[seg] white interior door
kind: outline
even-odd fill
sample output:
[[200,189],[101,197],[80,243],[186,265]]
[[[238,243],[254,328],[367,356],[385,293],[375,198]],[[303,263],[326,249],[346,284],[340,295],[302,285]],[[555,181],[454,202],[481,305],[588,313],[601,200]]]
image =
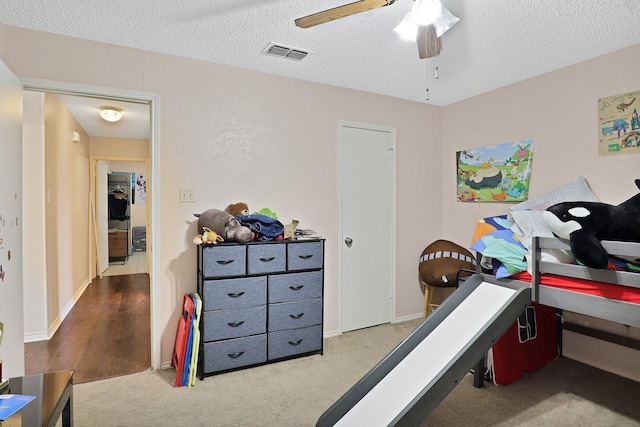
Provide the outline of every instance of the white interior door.
[[100,262],[98,264],[99,272],[100,276],[109,266],[108,246],[108,169],[109,162],[102,160],[98,160],[96,171],[96,210],[95,214],[96,218],[98,236],[97,241],[99,257]]
[[0,139],[2,146],[2,165],[0,169],[0,268],[0,340],[0,353],[3,360],[3,378],[15,377],[24,375],[24,330],[23,307],[23,245],[22,232],[23,228],[22,213],[22,158],[23,102],[22,84],[4,63],[0,60]]
[[341,238],[339,254],[340,258],[341,318],[342,332],[386,323],[392,321],[395,278],[395,135],[394,129],[344,122],[340,124],[340,152]]

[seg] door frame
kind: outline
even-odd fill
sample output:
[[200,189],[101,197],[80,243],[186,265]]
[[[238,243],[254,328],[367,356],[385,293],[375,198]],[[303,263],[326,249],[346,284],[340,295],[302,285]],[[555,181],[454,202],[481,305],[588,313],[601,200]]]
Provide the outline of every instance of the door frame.
[[[392,187],[392,200],[396,200],[396,133],[395,128],[384,126],[344,120],[338,120],[337,157],[337,174],[338,220],[337,249],[338,261],[337,270],[338,274],[337,283],[337,300],[338,320],[337,333],[342,335],[343,331],[343,241],[343,180],[344,178],[342,172],[344,163],[344,159],[342,154],[343,140],[343,128],[348,127],[362,128],[367,130],[389,132],[392,136],[393,154],[392,171],[391,175],[393,180]],[[396,318],[396,278],[397,274],[396,249],[396,233],[394,229],[391,242],[392,262],[391,268],[392,272],[391,296],[390,300],[391,308],[391,316],[390,323],[394,323]],[[394,202],[391,208],[392,224],[396,225],[396,205]]]
[[[90,192],[95,199],[99,198],[95,187],[96,185],[97,167],[98,161],[118,161],[137,162],[145,164],[145,176],[150,176],[150,163],[149,158],[137,157],[127,157],[105,156],[90,156]],[[146,214],[145,223],[148,230],[150,223],[150,208],[149,204],[146,204]],[[149,265],[149,257],[150,251],[149,249],[148,240],[146,240],[146,265]],[[96,256],[96,262],[91,266],[92,270],[89,271],[98,271],[97,268],[98,261]],[[93,234],[89,235],[91,241],[93,238]],[[101,277],[101,273],[97,275]],[[95,202],[94,206],[98,204]]]
[[18,77],[23,86],[23,90],[28,90],[78,96],[89,96],[122,101],[147,104],[150,108],[149,173],[148,189],[149,193],[149,233],[147,237],[148,253],[148,270],[150,277],[150,293],[151,367],[155,370],[161,369],[161,347],[160,302],[161,290],[159,260],[160,235],[159,231],[160,217],[159,201],[160,195],[159,188],[160,106],[160,98],[157,94],[90,85],[62,82],[52,80]]

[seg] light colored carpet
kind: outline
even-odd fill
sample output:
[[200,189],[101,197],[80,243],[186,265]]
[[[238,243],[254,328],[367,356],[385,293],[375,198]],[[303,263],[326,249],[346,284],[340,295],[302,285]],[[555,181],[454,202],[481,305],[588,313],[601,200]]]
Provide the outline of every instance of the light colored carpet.
[[[74,386],[74,418],[76,426],[276,426],[313,426],[320,415],[419,324],[417,320],[350,332],[324,340],[324,355],[315,355],[209,377],[197,382],[195,387],[173,388],[175,373],[173,369],[147,372],[81,384]],[[509,386],[499,387],[490,384],[482,389],[475,389],[469,374],[422,425],[429,426],[473,425],[571,426],[577,425],[620,426],[640,426],[640,384],[567,359],[559,359]]]

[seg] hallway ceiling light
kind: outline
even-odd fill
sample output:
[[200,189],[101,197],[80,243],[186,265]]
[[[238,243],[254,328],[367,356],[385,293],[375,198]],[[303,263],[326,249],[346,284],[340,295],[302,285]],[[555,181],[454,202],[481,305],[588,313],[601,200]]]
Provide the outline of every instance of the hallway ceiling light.
[[109,106],[101,106],[100,109],[100,116],[105,120],[111,122],[115,122],[119,121],[122,117],[122,111],[120,108]]

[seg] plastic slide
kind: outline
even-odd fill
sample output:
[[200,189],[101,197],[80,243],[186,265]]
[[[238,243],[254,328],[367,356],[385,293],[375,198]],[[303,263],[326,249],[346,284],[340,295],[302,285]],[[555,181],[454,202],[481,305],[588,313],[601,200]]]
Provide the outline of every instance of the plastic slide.
[[326,411],[317,421],[317,427],[336,426],[386,426],[391,425],[408,426],[419,425],[441,402],[467,373],[484,357],[486,353],[520,315],[531,301],[530,287],[517,288],[484,282],[481,276],[475,275],[468,279],[401,343]]

